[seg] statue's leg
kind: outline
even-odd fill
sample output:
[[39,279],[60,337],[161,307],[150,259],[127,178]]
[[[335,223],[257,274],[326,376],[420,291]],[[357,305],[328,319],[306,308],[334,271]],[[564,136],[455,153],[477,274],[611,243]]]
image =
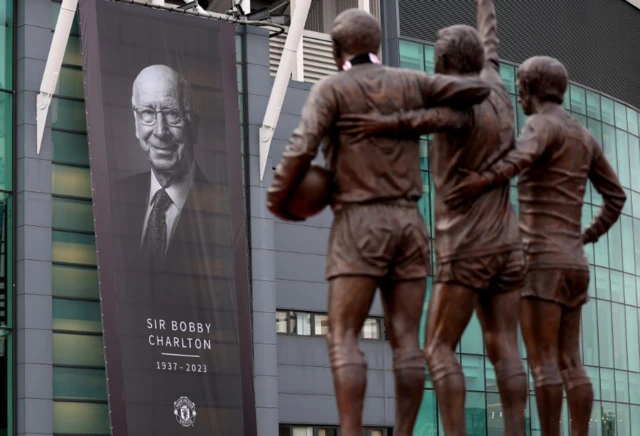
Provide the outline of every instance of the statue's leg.
[[526,408],[527,394],[527,377],[517,347],[517,329],[521,297],[518,290],[480,298],[477,313],[483,331],[488,357],[495,369],[498,388],[502,404],[505,427],[504,436],[520,436],[524,434],[525,428],[524,412]]
[[[577,294],[579,301],[577,306],[565,309],[562,315],[560,331],[559,356],[559,363],[566,391],[571,420],[571,436],[587,436],[589,432],[589,426],[594,396],[592,384],[583,366],[580,353],[580,333],[582,304],[586,299]],[[568,272],[577,283],[571,283],[578,293],[588,294],[588,273],[575,271],[576,272]]]
[[331,279],[329,298],[329,331],[327,335],[327,339],[339,414],[341,435],[346,436],[363,436],[362,417],[366,385],[366,373],[367,367],[363,354],[358,345],[358,337],[371,306],[378,284],[377,280],[369,277],[342,276]]
[[[562,308],[559,304],[534,297],[527,297],[522,300],[521,323],[523,336],[528,353],[528,358],[535,384],[536,399],[542,434],[546,436],[559,436],[563,393],[562,380],[558,365],[558,348],[560,324]],[[553,274],[552,270],[544,273]]]
[[455,355],[455,349],[472,315],[477,299],[477,295],[475,291],[467,287],[453,283],[436,282],[429,304],[427,319],[425,346],[425,355],[435,390],[444,429],[447,436],[466,436],[464,411],[465,399],[465,388],[464,377],[461,366]]
[[396,423],[394,429],[394,435],[401,436],[411,436],[424,391],[425,369],[423,356],[419,348],[419,327],[426,290],[426,279],[388,282],[382,286],[382,299],[385,311],[386,325],[390,343],[394,354],[394,365],[396,400]]

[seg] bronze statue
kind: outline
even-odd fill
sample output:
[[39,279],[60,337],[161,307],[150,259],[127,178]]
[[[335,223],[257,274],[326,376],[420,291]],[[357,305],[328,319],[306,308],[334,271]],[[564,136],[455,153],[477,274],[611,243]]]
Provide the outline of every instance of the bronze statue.
[[282,220],[297,221],[309,216],[308,210],[296,212],[289,203],[300,183],[306,176],[322,142],[326,140],[324,150],[331,176],[331,204],[335,216],[329,241],[326,276],[330,282],[328,343],[342,436],[363,436],[362,415],[366,384],[366,362],[358,344],[358,338],[377,288],[381,290],[390,344],[393,349],[397,407],[394,435],[411,436],[424,389],[424,361],[419,349],[418,330],[426,288],[430,254],[426,226],[417,206],[422,190],[420,170],[419,136],[415,134],[397,138],[383,137],[358,138],[339,129],[336,125],[341,113],[367,114],[371,113],[392,114],[399,110],[448,105],[462,108],[483,101],[489,93],[489,87],[478,77],[434,76],[377,65],[375,54],[379,50],[381,38],[380,26],[373,16],[361,10],[350,9],[337,16],[331,32],[338,74],[326,78],[314,86],[302,111],[302,118],[274,174],[274,181],[268,193],[268,209]]
[[406,112],[389,116],[344,115],[338,125],[361,138],[383,133],[397,135],[404,132],[435,133],[430,158],[435,190],[435,243],[438,262],[434,290],[428,309],[425,354],[435,389],[444,428],[446,435],[466,435],[464,410],[465,396],[464,375],[455,354],[455,349],[475,309],[482,327],[488,356],[495,367],[505,420],[505,435],[524,435],[527,388],[526,374],[517,348],[517,328],[521,297],[519,292],[524,283],[526,263],[518,228],[518,220],[509,201],[509,183],[505,180],[483,196],[469,203],[465,209],[453,209],[444,202],[446,196],[462,182],[466,172],[483,170],[514,147],[514,109],[499,73],[497,25],[493,0],[477,0],[478,30],[465,26],[453,26],[439,31],[436,44],[436,72],[459,77],[480,77],[491,86],[491,94],[483,103],[465,110],[454,108],[439,108]]
[[[571,420],[571,435],[584,436],[588,434],[593,398],[592,384],[582,364],[579,345],[581,309],[588,299],[589,270],[583,244],[596,242],[618,219],[626,199],[624,191],[595,138],[576,120],[563,109],[562,104],[568,81],[567,70],[558,60],[546,57],[534,57],[523,63],[518,72],[519,93],[524,113],[530,115],[515,148],[490,167],[469,175],[468,179],[448,195],[445,201],[450,207],[463,207],[474,198],[483,198],[519,174],[520,228],[526,250],[529,269],[523,293],[521,324],[535,383],[536,398],[543,436],[559,436],[563,390],[563,383],[566,390]],[[602,196],[603,206],[593,221],[581,234],[581,215],[587,179]]]

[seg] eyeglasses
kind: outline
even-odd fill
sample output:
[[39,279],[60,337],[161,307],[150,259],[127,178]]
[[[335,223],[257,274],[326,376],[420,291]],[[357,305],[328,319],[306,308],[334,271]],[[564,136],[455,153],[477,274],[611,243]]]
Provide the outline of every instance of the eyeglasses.
[[154,125],[156,122],[158,113],[162,113],[165,121],[169,126],[179,126],[183,124],[184,120],[183,114],[181,111],[173,109],[164,109],[156,110],[148,107],[134,106],[134,109],[138,115],[142,123],[146,125]]

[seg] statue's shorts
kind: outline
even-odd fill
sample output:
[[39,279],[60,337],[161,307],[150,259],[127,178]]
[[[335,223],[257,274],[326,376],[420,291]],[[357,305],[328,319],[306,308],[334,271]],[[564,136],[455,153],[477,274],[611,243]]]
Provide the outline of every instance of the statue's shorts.
[[478,257],[473,257],[439,264],[437,267],[435,283],[449,283],[464,286],[477,291],[484,291],[494,294],[504,293],[519,290],[524,286],[527,269],[527,262],[523,250],[514,250],[508,252]]
[[585,269],[559,268],[530,269],[527,275],[526,282],[521,296],[531,298],[536,298],[557,303],[569,309],[576,308],[584,304],[588,301],[589,271]]
[[427,278],[430,268],[430,255],[428,234],[425,223],[416,203],[408,201],[398,201],[386,203],[377,203],[341,206],[336,212],[329,240],[326,274],[328,280],[342,276],[365,276],[396,281],[403,281]]

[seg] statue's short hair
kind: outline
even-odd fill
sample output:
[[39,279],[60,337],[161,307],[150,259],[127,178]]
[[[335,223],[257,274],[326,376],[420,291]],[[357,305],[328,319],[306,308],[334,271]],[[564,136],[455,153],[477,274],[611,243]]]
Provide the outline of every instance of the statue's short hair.
[[483,69],[485,59],[484,48],[479,33],[475,28],[465,25],[454,25],[440,30],[437,34],[437,39],[435,47],[435,55],[437,59],[445,54],[448,64],[448,69],[455,70],[460,73],[478,73]]
[[342,52],[354,55],[358,55],[370,53],[378,53],[381,43],[381,30],[380,25],[373,15],[365,11],[353,8],[345,11],[337,16],[332,26],[331,35],[334,44],[340,48]]
[[543,56],[538,56],[527,59],[521,66],[518,71],[518,81],[522,87],[526,82],[530,94],[538,96],[544,101],[552,101],[559,104],[563,103],[564,97],[568,84],[568,72],[562,63],[554,58]]

